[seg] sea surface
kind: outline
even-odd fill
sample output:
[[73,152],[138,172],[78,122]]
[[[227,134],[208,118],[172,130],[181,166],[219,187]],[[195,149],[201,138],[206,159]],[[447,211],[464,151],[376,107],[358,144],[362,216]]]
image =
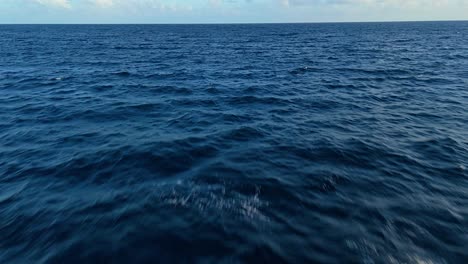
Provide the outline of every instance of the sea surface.
[[468,22],[427,22],[421,23],[277,24],[201,25],[0,25],[0,263],[468,263]]

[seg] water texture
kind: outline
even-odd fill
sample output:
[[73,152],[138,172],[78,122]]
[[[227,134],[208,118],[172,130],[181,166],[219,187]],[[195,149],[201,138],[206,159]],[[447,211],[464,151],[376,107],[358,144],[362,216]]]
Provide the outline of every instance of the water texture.
[[412,263],[468,263],[468,22],[412,23],[213,25],[2,25],[0,31],[0,263]]

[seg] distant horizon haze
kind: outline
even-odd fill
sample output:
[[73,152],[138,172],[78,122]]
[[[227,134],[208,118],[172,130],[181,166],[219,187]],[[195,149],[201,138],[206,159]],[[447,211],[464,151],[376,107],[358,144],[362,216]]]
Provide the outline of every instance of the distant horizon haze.
[[170,23],[129,23],[0,23],[0,25],[8,26],[9,25],[62,25],[66,26],[67,25],[73,26],[74,25],[104,25],[102,26],[109,25],[170,25],[188,25],[186,26],[195,25],[259,25],[266,24],[264,25],[287,24],[361,24],[386,23],[439,23],[468,22],[468,20],[385,20],[379,21],[375,21],[331,21],[323,22],[319,21],[313,22],[210,22],[176,23],[178,22]]

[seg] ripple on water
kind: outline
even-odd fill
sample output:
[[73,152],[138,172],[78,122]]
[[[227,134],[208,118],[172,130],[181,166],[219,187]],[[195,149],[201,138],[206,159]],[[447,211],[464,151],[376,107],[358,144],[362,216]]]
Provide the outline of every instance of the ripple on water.
[[128,263],[175,262],[390,263],[464,263],[468,256],[466,251],[468,155],[467,62],[464,52],[467,43],[466,22],[427,23],[228,25],[136,25],[0,26],[1,32],[9,36],[0,40],[0,66],[0,259],[0,263]]

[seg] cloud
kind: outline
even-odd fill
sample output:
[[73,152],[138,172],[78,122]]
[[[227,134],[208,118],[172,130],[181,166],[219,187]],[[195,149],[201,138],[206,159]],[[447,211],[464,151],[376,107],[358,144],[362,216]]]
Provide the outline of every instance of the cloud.
[[93,5],[103,9],[108,8],[118,8],[128,10],[133,10],[140,9],[146,10],[150,9],[169,10],[187,9],[190,5],[178,3],[185,1],[165,0],[89,0]]
[[389,6],[398,6],[402,7],[427,5],[434,6],[443,6],[453,4],[466,2],[468,0],[276,0],[284,5],[289,6],[321,5],[355,5],[353,6],[362,5],[366,5]]
[[6,2],[11,6],[22,5],[18,3],[38,3],[46,8],[69,9],[68,15],[75,15],[77,21],[89,19],[80,17],[99,14],[96,18],[101,20],[118,21],[167,21],[224,21],[335,21],[386,20],[432,20],[467,19],[468,0],[0,0]]
[[451,4],[468,2],[468,0],[184,0],[186,1],[178,0],[89,0],[85,1],[59,0],[32,0],[43,5],[70,9],[74,4],[79,5],[85,3],[91,4],[103,9],[120,7],[127,8],[133,8],[137,7],[142,8],[148,8],[168,10],[186,9],[188,7],[202,7],[207,5],[216,8],[220,7],[226,4],[240,4],[259,3],[266,5],[278,3],[283,7],[320,6],[352,6],[356,7],[361,6],[395,7],[404,8],[412,8],[424,6],[443,7]]
[[138,12],[145,13],[157,11],[180,12],[192,11],[194,3],[199,5],[201,7],[200,3],[206,3],[212,1],[217,1],[222,2],[222,0],[200,0],[196,1],[180,0],[88,0],[87,4],[103,9],[126,10],[124,11],[133,14]]
[[68,1],[70,0],[36,0],[34,1],[42,5],[47,6],[63,8],[69,9],[72,7],[70,2]]
[[99,7],[104,8],[108,8],[114,6],[114,4],[115,4],[113,0],[93,0],[94,4]]

